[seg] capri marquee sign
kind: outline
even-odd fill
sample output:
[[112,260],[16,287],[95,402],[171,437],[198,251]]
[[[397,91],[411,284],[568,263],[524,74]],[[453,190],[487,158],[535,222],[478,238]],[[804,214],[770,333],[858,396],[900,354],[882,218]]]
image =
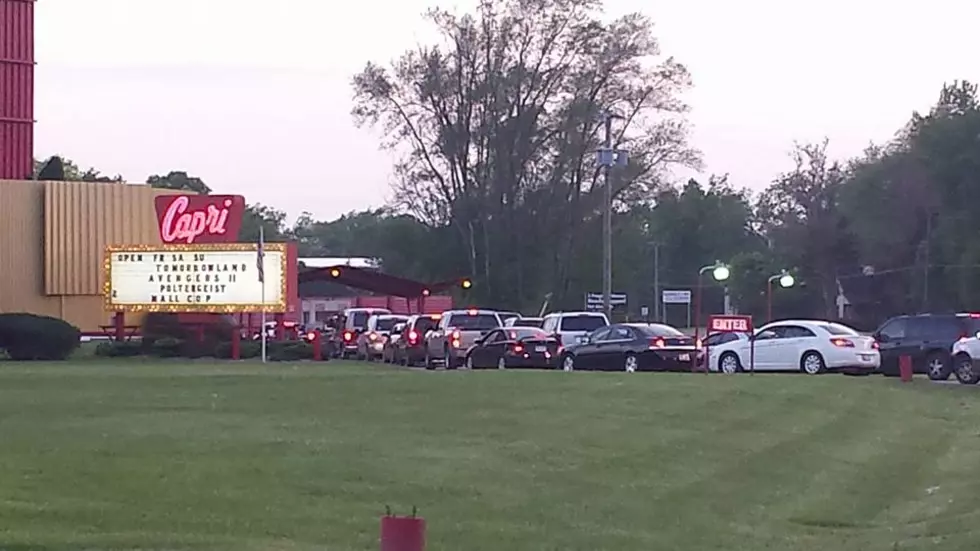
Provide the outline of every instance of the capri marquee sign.
[[125,246],[107,248],[104,259],[104,302],[106,311],[239,313],[262,312],[277,313],[286,311],[286,286],[287,262],[285,244],[265,244],[261,258],[256,244],[234,243],[212,243],[214,244]]

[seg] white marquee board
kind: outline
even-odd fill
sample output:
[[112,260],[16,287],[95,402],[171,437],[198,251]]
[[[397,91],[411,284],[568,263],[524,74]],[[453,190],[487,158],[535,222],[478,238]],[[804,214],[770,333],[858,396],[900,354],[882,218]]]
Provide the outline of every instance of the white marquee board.
[[189,245],[112,247],[107,250],[105,260],[105,307],[111,311],[211,312],[218,313],[255,312],[285,312],[286,292],[286,251],[280,244],[266,244],[263,257],[264,284],[260,282],[257,245],[232,243]]

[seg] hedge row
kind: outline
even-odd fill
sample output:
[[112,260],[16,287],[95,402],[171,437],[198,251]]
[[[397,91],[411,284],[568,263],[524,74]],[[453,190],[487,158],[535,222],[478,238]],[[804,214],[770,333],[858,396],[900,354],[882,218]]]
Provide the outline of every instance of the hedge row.
[[26,313],[0,314],[0,349],[10,360],[21,361],[56,361],[67,360],[80,345],[81,334],[79,329],[65,321],[57,318]]
[[[111,342],[100,343],[96,348],[96,356],[117,358],[146,356],[160,358],[186,358],[190,359],[205,358],[231,359],[232,346],[230,342],[221,342],[213,344],[192,339],[178,339],[170,337],[162,337],[151,341]],[[296,361],[313,359],[313,345],[304,341],[273,341],[267,343],[267,359],[271,361]],[[240,359],[253,359],[261,356],[261,343],[243,340],[240,344]],[[326,361],[329,355],[324,346],[321,358]]]

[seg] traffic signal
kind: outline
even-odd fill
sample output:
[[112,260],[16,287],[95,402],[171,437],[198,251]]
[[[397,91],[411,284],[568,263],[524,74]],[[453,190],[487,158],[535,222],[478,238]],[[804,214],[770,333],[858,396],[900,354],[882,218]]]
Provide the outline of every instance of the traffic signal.
[[464,289],[470,289],[472,286],[472,282],[470,279],[466,278],[460,282],[461,287]]
[[330,271],[330,275],[334,278],[339,278],[341,274],[341,273],[340,269],[336,268],[334,268]]

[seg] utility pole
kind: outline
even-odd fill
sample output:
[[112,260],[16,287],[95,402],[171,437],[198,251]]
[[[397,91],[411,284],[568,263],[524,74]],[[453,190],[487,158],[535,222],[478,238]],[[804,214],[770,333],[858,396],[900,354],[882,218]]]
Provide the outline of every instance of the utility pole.
[[660,244],[654,241],[653,246],[653,263],[654,295],[653,299],[654,311],[654,321],[659,322],[661,321],[661,308],[660,306],[661,296],[659,280],[660,273],[659,252]]
[[923,277],[923,287],[921,312],[929,312],[929,287],[930,265],[931,260],[930,257],[932,225],[932,212],[928,210],[926,218],[926,233],[923,254],[924,258]]
[[604,168],[603,235],[603,309],[607,317],[612,321],[612,307],[611,303],[612,287],[612,182],[611,171],[615,165],[625,166],[628,161],[626,152],[613,149],[612,130],[612,120],[620,117],[608,111],[603,115],[604,131],[604,139],[603,148],[599,150],[598,157],[599,165]]
[[[612,196],[611,181],[612,159],[610,158],[604,172],[603,234],[603,308],[608,320],[612,321],[612,307],[611,303],[612,283]],[[606,113],[604,123],[604,149],[611,158],[613,154],[612,147],[612,117],[610,113]]]

